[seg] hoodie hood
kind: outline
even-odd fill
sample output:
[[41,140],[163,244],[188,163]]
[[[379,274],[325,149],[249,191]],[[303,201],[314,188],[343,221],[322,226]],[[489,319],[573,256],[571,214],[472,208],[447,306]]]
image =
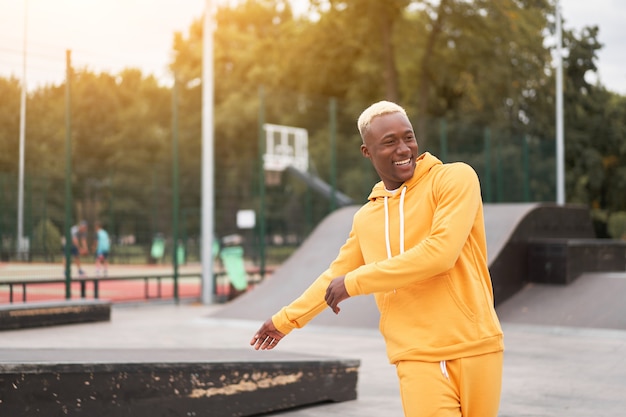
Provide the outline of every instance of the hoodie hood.
[[[416,165],[413,177],[400,186],[400,188],[404,188],[411,189],[429,172],[432,167],[443,164],[440,160],[428,152],[425,152],[419,156],[416,161]],[[379,181],[373,188],[367,200],[373,201],[377,199],[391,196],[390,192],[386,190],[383,182]]]

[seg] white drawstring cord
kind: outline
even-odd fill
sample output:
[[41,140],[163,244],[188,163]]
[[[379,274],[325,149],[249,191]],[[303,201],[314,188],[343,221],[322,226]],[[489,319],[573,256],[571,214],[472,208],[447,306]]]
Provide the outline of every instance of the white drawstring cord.
[[[402,188],[399,207],[400,223],[400,254],[404,253],[405,246],[404,245],[404,201],[407,188],[406,186]],[[384,199],[385,223],[385,236],[386,248],[388,259],[392,257],[391,249],[390,244],[389,219],[388,196],[385,196]],[[394,294],[396,291],[394,288]]]
[[447,369],[446,362],[445,360],[441,361],[440,362],[440,368],[442,373],[445,378],[449,380],[450,379],[449,376]]
[[[405,246],[404,245],[404,233],[405,235],[404,226],[404,201],[407,188],[406,186],[402,188],[400,199],[399,213],[400,219],[400,254],[404,253]],[[385,196],[384,199],[385,221],[385,235],[386,249],[388,258],[391,258],[392,256],[390,244],[389,219],[388,196]]]
[[392,257],[390,245],[389,228],[389,223],[388,202],[388,198],[386,195],[384,198],[385,220],[385,231],[386,247],[388,259]]
[[406,186],[402,188],[402,190],[400,200],[399,215],[400,213],[400,254],[404,253],[404,201],[407,188]]

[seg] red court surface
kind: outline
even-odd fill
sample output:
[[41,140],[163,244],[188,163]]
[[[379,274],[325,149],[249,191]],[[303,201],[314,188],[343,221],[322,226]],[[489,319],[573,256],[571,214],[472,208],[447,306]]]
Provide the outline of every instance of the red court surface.
[[[107,279],[100,280],[98,284],[98,298],[110,300],[114,302],[137,302],[163,299],[170,300],[174,298],[173,266],[169,265],[109,265]],[[0,304],[10,303],[12,298],[14,303],[24,302],[24,287],[21,283],[26,281],[26,302],[61,300],[66,298],[66,285],[64,279],[64,264],[28,263],[0,263]],[[179,274],[193,274],[193,276],[178,277],[178,295],[180,299],[200,299],[202,289],[200,264],[179,266]],[[95,298],[95,285],[91,278],[100,277],[93,265],[84,265],[87,280],[84,284],[86,298]],[[216,284],[216,296],[227,299],[231,287],[223,276]],[[82,298],[81,282],[71,282],[71,299]]]

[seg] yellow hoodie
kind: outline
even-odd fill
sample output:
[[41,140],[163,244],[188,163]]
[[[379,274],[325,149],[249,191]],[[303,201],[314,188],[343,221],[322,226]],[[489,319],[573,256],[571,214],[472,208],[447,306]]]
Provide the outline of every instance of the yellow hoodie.
[[443,164],[428,152],[418,158],[414,176],[393,193],[386,190],[382,182],[375,185],[366,204],[355,214],[349,237],[330,267],[297,299],[271,318],[278,330],[286,334],[295,328],[302,327],[327,306],[324,300],[326,289],[333,278],[345,275],[346,289],[351,296],[374,294],[381,315],[380,330],[386,341],[388,356],[391,364],[403,360],[439,361],[479,355],[503,350],[503,334],[494,309],[493,292],[488,268],[483,213],[479,182],[476,173],[469,165],[462,163]]

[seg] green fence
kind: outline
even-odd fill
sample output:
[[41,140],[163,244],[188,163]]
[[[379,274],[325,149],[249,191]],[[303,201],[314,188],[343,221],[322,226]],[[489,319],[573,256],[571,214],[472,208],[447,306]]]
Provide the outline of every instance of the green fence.
[[529,202],[535,201],[550,202],[556,201],[556,162],[554,141],[523,134],[504,133],[486,126],[468,126],[439,119],[436,123],[431,123],[431,138],[425,148],[445,162],[463,161],[471,165],[480,177],[484,203]]
[[[88,241],[93,242],[95,221],[101,221],[112,238],[110,264],[173,265],[174,255],[181,265],[199,264],[201,241],[201,131],[199,118],[189,117],[191,96],[195,92],[183,91],[180,96],[183,119],[171,124],[172,132],[156,134],[141,160],[133,153],[98,158],[98,153],[91,154],[90,135],[75,140],[71,179],[71,202],[65,198],[64,150],[59,146],[33,160],[27,155],[24,197],[23,229],[29,249],[24,255],[17,252],[17,172],[0,172],[0,260],[49,265],[51,275],[59,275],[64,258],[62,240],[66,233],[65,211],[70,204],[73,225],[84,219],[90,224]],[[326,215],[338,207],[337,200],[287,171],[269,177],[262,169],[263,145],[262,122],[307,129],[309,142],[309,175],[351,198],[355,204],[363,204],[378,176],[359,150],[361,141],[355,124],[362,106],[323,97],[311,97],[289,92],[261,90],[251,101],[251,111],[241,111],[236,122],[229,125],[226,118],[217,117],[215,132],[215,234],[218,241],[226,236],[239,235],[246,262],[253,265],[278,264],[288,257]],[[468,125],[455,120],[427,120],[427,138],[420,139],[420,151],[429,151],[445,162],[464,161],[472,165],[481,178],[484,202],[555,201],[555,148],[553,140],[483,125]],[[256,214],[256,223],[253,229],[239,229],[237,221],[238,210],[253,210]],[[42,176],[39,166],[54,167]],[[45,140],[32,133],[28,141]],[[91,264],[93,257],[89,254],[83,261]],[[110,135],[117,133],[112,125]],[[79,123],[79,114],[72,121]]]

